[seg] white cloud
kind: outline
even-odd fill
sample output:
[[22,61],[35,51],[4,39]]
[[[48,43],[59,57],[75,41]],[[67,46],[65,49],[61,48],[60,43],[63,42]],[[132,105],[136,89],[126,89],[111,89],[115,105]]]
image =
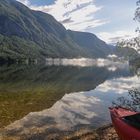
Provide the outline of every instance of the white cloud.
[[108,32],[102,32],[98,33],[98,36],[102,39],[108,43],[116,43],[120,40],[125,39],[129,39],[137,36],[138,35],[134,32],[136,31],[125,31],[121,30],[123,31]]
[[[95,14],[99,11],[102,10],[103,6],[96,6],[95,4],[95,0],[55,0],[54,4],[48,5],[44,5],[40,6],[36,5],[32,5],[30,2],[30,0],[16,0],[20,2],[21,2],[27,6],[34,10],[42,11],[49,14],[53,15],[56,19],[56,20],[60,22],[68,29],[79,31],[88,31],[92,32],[94,31],[93,28],[106,24],[111,21],[104,19],[99,19],[95,18]],[[126,39],[131,38],[136,36],[136,34],[134,31],[130,31],[120,30],[119,31],[109,32],[100,32],[96,34],[103,40],[108,43],[113,44],[117,42],[122,39]]]
[[35,5],[31,5],[29,1],[30,0],[17,0],[23,3],[27,6],[31,8],[32,9],[42,11],[48,13],[52,15],[59,21],[68,29],[80,31],[84,31],[88,28],[94,28],[98,26],[100,26],[107,23],[108,21],[100,19],[97,19],[94,17],[96,12],[97,12],[102,9],[102,6],[98,7],[95,5],[95,1],[93,0],[56,0],[54,4],[50,5],[39,6]]
[[22,3],[27,6],[31,4],[30,3],[29,0],[16,0]]

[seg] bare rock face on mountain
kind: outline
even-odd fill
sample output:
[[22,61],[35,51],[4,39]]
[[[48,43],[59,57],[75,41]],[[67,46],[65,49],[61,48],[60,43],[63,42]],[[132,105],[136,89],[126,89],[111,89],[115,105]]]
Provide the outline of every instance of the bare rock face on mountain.
[[51,57],[55,58],[58,57],[62,58],[65,57],[69,58],[76,57],[94,57],[92,58],[105,57],[110,51],[110,49],[106,43],[99,39],[94,35],[89,33],[70,31],[65,29],[63,25],[56,21],[51,15],[38,11],[34,11],[20,3],[15,0],[1,0],[0,5],[0,60],[4,60],[25,59],[38,59],[42,60],[47,57]]

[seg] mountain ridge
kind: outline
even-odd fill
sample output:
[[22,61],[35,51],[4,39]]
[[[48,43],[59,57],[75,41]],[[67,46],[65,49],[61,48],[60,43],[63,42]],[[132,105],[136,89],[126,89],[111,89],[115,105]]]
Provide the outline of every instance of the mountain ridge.
[[0,60],[19,59],[31,58],[32,59],[38,59],[42,60],[48,57],[56,58],[57,57],[61,58],[68,57],[66,58],[81,57],[89,57],[93,58],[106,57],[110,50],[107,44],[103,41],[97,38],[94,34],[67,30],[65,28],[62,24],[56,21],[54,17],[46,13],[39,11],[35,11],[30,9],[19,2],[12,0],[1,0],[0,7]]

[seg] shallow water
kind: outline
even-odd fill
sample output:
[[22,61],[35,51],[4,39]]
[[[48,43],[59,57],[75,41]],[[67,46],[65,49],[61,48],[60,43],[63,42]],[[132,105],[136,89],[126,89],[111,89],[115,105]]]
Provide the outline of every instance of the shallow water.
[[108,107],[115,103],[114,102],[123,97],[123,99],[128,98],[130,96],[128,91],[134,88],[139,89],[140,85],[139,77],[136,74],[136,69],[129,66],[127,62],[126,63],[106,61],[95,62],[91,61],[80,60],[81,63],[77,62],[74,64],[70,62],[68,65],[60,63],[51,63],[44,65],[4,65],[0,67],[0,128],[5,127],[5,131],[13,135],[28,135],[32,132],[34,134],[39,132],[42,135],[46,135],[46,134],[62,132],[75,130],[83,128],[96,128],[111,122],[110,119]]

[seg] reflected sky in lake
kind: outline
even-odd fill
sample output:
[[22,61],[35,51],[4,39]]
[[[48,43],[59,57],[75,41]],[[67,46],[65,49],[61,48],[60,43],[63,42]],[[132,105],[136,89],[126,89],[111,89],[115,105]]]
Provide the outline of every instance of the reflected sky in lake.
[[[90,66],[82,67],[58,66],[32,67],[32,71],[37,75],[33,78],[28,72],[24,75],[19,75],[19,69],[16,73],[18,77],[15,82],[10,83],[11,87],[8,89],[16,90],[16,88],[22,85],[24,80],[24,89],[31,91],[30,87],[34,87],[35,91],[39,92],[39,91],[43,92],[43,96],[39,97],[40,101],[44,101],[49,102],[46,97],[47,92],[55,95],[49,98],[53,99],[56,95],[60,95],[54,102],[52,106],[48,109],[47,107],[45,108],[42,107],[41,110],[37,109],[37,111],[29,111],[29,113],[22,118],[10,124],[5,127],[5,132],[11,135],[32,136],[39,132],[39,135],[45,136],[51,132],[52,134],[55,133],[76,130],[80,128],[97,128],[105,124],[110,123],[110,119],[108,107],[111,106],[113,101],[117,100],[118,97],[123,96],[128,96],[128,90],[135,88],[139,88],[140,84],[139,77],[137,77],[129,67],[128,63],[120,63],[118,62],[113,64],[113,63],[106,66]],[[36,106],[36,102],[31,101],[28,103],[32,103],[32,107]],[[1,82],[6,79],[6,76],[0,81]],[[34,96],[30,96],[30,98],[34,98]],[[12,71],[13,76],[15,72]],[[20,69],[26,69],[21,67]],[[18,81],[18,86],[16,85]],[[25,77],[28,75],[28,78]]]

